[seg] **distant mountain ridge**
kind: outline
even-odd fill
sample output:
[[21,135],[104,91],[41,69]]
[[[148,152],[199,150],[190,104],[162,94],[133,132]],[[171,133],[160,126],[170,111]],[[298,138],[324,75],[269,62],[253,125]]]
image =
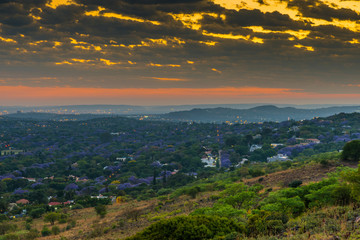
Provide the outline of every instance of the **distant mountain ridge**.
[[259,106],[248,109],[243,109],[221,108],[223,107],[203,109],[195,108],[189,111],[181,111],[173,112],[166,114],[156,116],[164,120],[177,121],[213,122],[238,121],[256,122],[275,121],[284,121],[290,119],[298,120],[309,119],[316,117],[326,117],[343,112],[345,113],[360,112],[360,106],[339,106],[322,108],[312,109],[300,109],[292,107],[286,107],[282,108],[272,105],[266,105],[262,106]]
[[[160,105],[148,106],[126,105],[80,105],[46,106],[0,106],[0,112],[3,114],[11,114],[19,112],[30,112],[71,114],[106,114],[129,115],[134,115],[163,114],[180,111],[189,111],[195,108],[203,109],[220,108],[243,109],[248,109],[261,106],[270,105],[263,103],[250,103],[248,104],[204,104],[182,105]],[[336,105],[312,104],[305,105],[283,104],[271,104],[280,107],[292,107],[306,109],[312,109],[328,107],[332,107]]]
[[[9,118],[39,120],[70,121],[78,121],[106,117],[122,116],[139,118],[148,115],[148,120],[154,120],[196,122],[207,122],[220,123],[228,121],[233,122],[246,122],[284,121],[290,119],[298,120],[309,119],[316,117],[326,117],[343,112],[345,113],[360,112],[360,106],[337,106],[309,109],[298,108],[286,106],[287,107],[280,107],[273,105],[267,105],[257,106],[246,109],[238,109],[225,107],[205,108],[201,105],[191,109],[178,111],[166,112],[172,109],[171,106],[154,106],[144,107],[138,106],[128,111],[125,109],[132,106],[118,105],[113,106],[109,105],[85,105],[83,106],[70,106],[71,111],[57,113],[49,112],[22,112],[20,111],[4,115],[2,117]],[[58,108],[63,110],[65,106],[52,108],[52,112]],[[180,109],[184,107],[190,107],[191,105],[178,106]],[[51,107],[47,107],[50,109],[42,108],[43,111],[50,111]],[[147,113],[149,112],[162,112],[160,113]],[[75,111],[77,113],[66,113]]]

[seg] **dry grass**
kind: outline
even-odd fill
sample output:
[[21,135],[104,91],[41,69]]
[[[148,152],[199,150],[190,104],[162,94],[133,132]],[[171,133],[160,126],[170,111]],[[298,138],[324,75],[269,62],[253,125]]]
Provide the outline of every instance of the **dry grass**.
[[[119,204],[115,203],[107,207],[108,212],[104,219],[99,218],[96,214],[94,208],[89,208],[69,211],[70,219],[76,220],[76,227],[66,230],[67,223],[63,224],[55,223],[61,230],[60,234],[55,236],[41,237],[40,240],[55,240],[63,237],[69,240],[94,239],[124,239],[142,230],[154,222],[160,219],[169,218],[177,215],[188,214],[194,210],[201,207],[211,207],[214,203],[209,197],[219,192],[202,192],[194,200],[187,196],[182,196],[177,199],[161,201],[157,199],[153,199],[145,201],[133,201]],[[312,164],[295,169],[291,169],[266,175],[267,176],[258,177],[250,179],[243,179],[244,183],[251,185],[258,183],[260,178],[263,178],[261,182],[266,188],[270,187],[274,190],[279,189],[287,185],[294,180],[301,180],[304,184],[319,181],[329,173],[335,171],[339,164],[335,165],[323,166],[320,164]],[[41,219],[34,219],[32,226],[40,231],[45,224],[51,229],[52,226]],[[357,164],[346,163],[342,164],[351,167],[357,167]],[[24,219],[18,222],[22,229],[25,224]],[[317,239],[312,237],[307,239]]]
[[[202,193],[198,195],[196,199],[191,199],[187,196],[182,196],[178,199],[166,201],[162,201],[155,199],[144,201],[133,201],[119,204],[115,203],[107,207],[108,212],[105,217],[101,219],[95,212],[94,208],[89,208],[69,211],[69,219],[76,220],[76,227],[66,230],[67,223],[63,224],[55,223],[62,231],[59,235],[54,235],[37,238],[41,240],[55,240],[63,237],[69,240],[86,239],[124,239],[142,230],[157,220],[165,218],[169,218],[177,215],[188,214],[194,210],[201,207],[212,206],[213,202],[208,198],[215,193],[212,193]],[[44,225],[51,229],[52,226],[48,223],[44,223],[43,219],[34,219],[31,227],[41,231]],[[25,226],[24,221],[20,221],[19,225]]]
[[258,183],[260,183],[266,187],[272,187],[273,190],[288,186],[288,184],[295,180],[301,180],[305,184],[312,182],[317,182],[326,177],[328,173],[334,172],[338,166],[346,166],[350,167],[355,168],[357,167],[357,163],[345,162],[341,162],[336,164],[329,164],[328,166],[324,166],[318,163],[315,163],[300,167],[301,168],[290,169],[254,178],[248,179],[243,179],[243,182],[248,185],[252,185]]

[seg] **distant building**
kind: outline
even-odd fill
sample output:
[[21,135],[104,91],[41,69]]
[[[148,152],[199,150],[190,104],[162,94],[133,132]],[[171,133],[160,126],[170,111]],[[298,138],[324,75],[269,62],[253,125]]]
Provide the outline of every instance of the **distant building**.
[[247,161],[248,163],[248,159],[246,158],[242,158],[242,160],[236,165],[234,166],[236,167],[240,167],[246,163]]
[[261,134],[257,134],[254,136],[253,137],[254,141],[256,139],[261,139],[262,135]]
[[49,201],[48,206],[55,206],[62,205],[62,203],[58,202],[50,202]]
[[16,200],[16,204],[23,204],[24,205],[29,204],[29,200],[25,199],[21,199],[17,201]]
[[312,143],[319,144],[320,142],[320,140],[318,139],[305,139],[304,141],[307,143]]
[[288,132],[293,131],[293,132],[297,132],[301,130],[300,129],[298,126],[293,126],[291,127],[290,127]]
[[255,150],[263,148],[262,147],[262,145],[258,145],[255,144],[251,145],[251,146],[249,151],[252,152],[256,151]]
[[29,181],[30,182],[36,182],[36,179],[34,178],[23,178]]
[[205,157],[201,158],[201,161],[206,164],[204,167],[216,167],[216,160],[211,156],[203,156]]
[[1,152],[1,156],[8,155],[16,155],[20,153],[24,152],[24,150],[8,149],[9,150],[2,150]]
[[281,146],[285,145],[284,144],[278,143],[271,143],[271,147],[274,148]]
[[289,159],[287,155],[283,154],[278,154],[272,157],[268,157],[267,160],[268,163],[278,161],[287,161],[292,159]]

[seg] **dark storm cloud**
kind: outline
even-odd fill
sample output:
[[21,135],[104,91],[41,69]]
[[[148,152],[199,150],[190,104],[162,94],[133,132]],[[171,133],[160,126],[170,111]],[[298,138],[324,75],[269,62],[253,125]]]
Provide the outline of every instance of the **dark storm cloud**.
[[332,21],[332,19],[347,20],[360,20],[360,15],[356,12],[350,9],[344,8],[337,9],[333,8],[319,0],[288,0],[288,7],[293,8],[297,8],[301,14],[305,17],[309,17],[313,18],[322,19],[329,21]]
[[260,26],[272,28],[281,27],[289,29],[297,29],[305,27],[305,23],[301,21],[296,21],[290,18],[289,15],[279,13],[277,11],[269,13],[270,12],[264,13],[259,10],[250,10],[242,9],[238,11],[232,10],[227,12],[226,15],[227,16],[226,20],[229,25],[236,26]]
[[21,4],[13,3],[8,2],[10,3],[1,3],[0,6],[0,22],[7,25],[16,26],[21,26],[31,24],[33,20],[29,15],[28,17],[29,11],[29,9],[23,8],[25,7]]
[[203,28],[212,29],[221,29],[221,31],[225,31],[228,29],[233,29],[237,27],[262,26],[266,29],[278,30],[295,29],[293,30],[304,29],[308,27],[308,23],[301,21],[296,21],[290,18],[289,15],[283,14],[276,11],[271,13],[264,13],[257,9],[251,10],[242,9],[238,11],[234,10],[228,10],[224,12],[226,18],[225,20],[220,17],[205,15],[201,21]]
[[220,13],[224,11],[225,9],[219,5],[207,0],[196,0],[180,1],[182,0],[174,1],[167,0],[159,1],[155,1],[135,0],[137,1],[113,0],[104,1],[96,0],[76,0],[77,3],[86,5],[90,10],[94,10],[98,7],[106,8],[105,12],[107,11],[111,11],[150,20],[155,20],[159,21],[166,22],[172,21],[172,18],[167,13],[183,13],[187,14],[194,13],[203,12]]
[[45,8],[40,14],[39,12],[39,17],[41,17],[40,23],[54,25],[59,24],[63,24],[68,22],[72,22],[73,23],[83,15],[86,9],[82,6],[72,5],[61,5],[56,8],[57,9],[49,8]]
[[191,4],[195,3],[204,2],[204,0],[125,0],[123,1],[132,4],[142,4],[147,5],[147,4],[151,5],[158,4]]
[[322,25],[314,27],[311,28],[312,30],[310,34],[309,33],[309,37],[314,38],[321,37],[319,38],[326,39],[330,39],[335,38],[339,40],[345,41],[349,41],[355,38],[359,37],[359,34],[348,29],[335,26],[331,25]]

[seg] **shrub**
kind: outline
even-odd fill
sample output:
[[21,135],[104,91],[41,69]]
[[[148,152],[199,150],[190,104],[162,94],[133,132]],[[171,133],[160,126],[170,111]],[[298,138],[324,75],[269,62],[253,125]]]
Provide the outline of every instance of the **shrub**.
[[39,233],[38,230],[34,229],[31,230],[27,233],[24,235],[24,239],[27,240],[33,240],[39,237]]
[[41,232],[41,235],[44,236],[50,236],[52,232],[51,233],[50,229],[45,226],[44,226]]
[[8,219],[8,217],[6,215],[2,214],[0,216],[0,222],[7,221]]
[[77,204],[73,205],[71,209],[75,210],[76,209],[83,209],[84,207],[80,204]]
[[160,188],[162,189],[158,190],[157,194],[160,195],[165,195],[170,194],[174,191],[172,189],[168,188]]
[[197,194],[201,191],[200,187],[196,186],[195,187],[189,188],[186,192],[186,194],[190,196],[192,198],[196,198]]
[[289,185],[289,187],[295,188],[299,187],[302,183],[302,181],[300,180],[296,180],[292,181]]
[[56,235],[60,233],[60,228],[57,226],[53,226],[51,230],[52,234]]
[[97,225],[90,234],[90,237],[93,238],[99,237],[103,235],[104,231],[102,227]]
[[329,164],[329,161],[325,159],[321,159],[323,160],[320,160],[320,164],[325,167],[326,166]]
[[128,219],[130,219],[134,221],[137,221],[139,217],[142,213],[142,210],[134,208],[130,208],[132,209],[127,209],[124,214],[127,218]]
[[105,205],[102,205],[100,204],[95,207],[96,214],[100,216],[102,218],[104,218],[107,213],[107,210]]
[[285,227],[281,220],[267,220],[266,222],[267,232],[268,230],[269,234],[273,234],[275,235],[280,233],[284,231],[285,229]]
[[31,224],[30,223],[26,223],[25,225],[25,229],[28,230],[32,229],[31,228]]
[[345,184],[341,184],[337,186],[336,186],[332,194],[336,204],[343,205],[347,205],[353,200],[351,196],[351,189],[349,185]]
[[68,223],[67,227],[66,225],[66,230],[70,230],[72,228],[76,226],[76,221],[72,219],[73,220],[69,220]]
[[13,224],[11,224],[8,222],[4,222],[0,223],[0,235],[3,235],[9,232],[12,232],[16,230],[17,229],[17,225]]
[[60,223],[63,224],[61,223],[66,223],[68,218],[68,215],[63,213],[62,212],[59,216],[59,220],[58,218],[59,222]]
[[12,234],[7,234],[4,236],[4,240],[20,240],[20,238],[17,234],[11,233]]
[[39,218],[47,211],[43,208],[34,208],[36,209],[32,209],[29,214],[32,218]]
[[232,220],[215,216],[180,216],[176,217],[162,220],[151,225],[147,228],[141,232],[132,237],[128,238],[128,240],[154,240],[152,239],[163,240],[171,239],[174,240],[181,240],[185,239],[189,240],[204,239],[212,239],[218,236],[223,236],[235,232],[244,232],[245,228]]

